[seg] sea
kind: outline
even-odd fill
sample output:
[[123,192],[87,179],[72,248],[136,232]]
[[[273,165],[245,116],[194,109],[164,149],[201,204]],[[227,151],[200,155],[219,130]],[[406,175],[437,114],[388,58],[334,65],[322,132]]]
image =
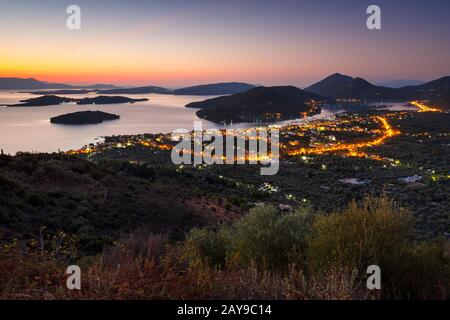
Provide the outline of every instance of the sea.
[[[92,105],[77,105],[73,103],[68,103],[57,106],[31,107],[8,107],[0,106],[0,147],[5,154],[14,154],[18,152],[54,152],[78,149],[85,145],[102,141],[103,137],[115,135],[127,135],[147,133],[169,133],[177,129],[193,130],[194,121],[202,121],[203,129],[216,128],[238,128],[254,126],[256,124],[246,123],[227,125],[214,123],[199,119],[195,114],[197,109],[184,107],[189,103],[212,98],[211,96],[193,96],[158,94],[147,94],[145,95],[127,95],[132,98],[148,98],[149,101],[126,104]],[[72,125],[50,124],[50,118],[63,114],[86,110],[101,111],[120,115],[120,119],[93,125]],[[0,91],[0,105],[19,103],[20,100],[39,97],[30,93],[15,91]],[[94,97],[95,93],[88,94],[62,95],[71,98]],[[337,111],[322,110],[322,114],[314,116],[313,118],[328,117]]]

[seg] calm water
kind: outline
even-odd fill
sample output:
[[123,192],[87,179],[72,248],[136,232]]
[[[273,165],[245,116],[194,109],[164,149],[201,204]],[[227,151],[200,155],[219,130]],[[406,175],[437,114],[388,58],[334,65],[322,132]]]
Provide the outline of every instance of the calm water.
[[[0,107],[0,147],[7,153],[13,154],[19,151],[52,152],[60,150],[64,151],[79,148],[89,143],[97,141],[102,136],[129,134],[169,132],[179,128],[192,129],[194,120],[200,120],[195,114],[197,109],[185,108],[186,104],[196,101],[200,101],[211,97],[196,96],[152,95],[129,95],[133,98],[148,98],[150,101],[131,104],[120,104],[85,106],[81,106],[74,104],[66,104],[57,106],[13,108]],[[110,121],[94,125],[80,125],[74,126],[51,124],[49,118],[59,115],[83,110],[98,110],[121,115],[121,120]],[[0,105],[17,103],[21,100],[39,96],[24,93],[0,91]],[[211,122],[203,121],[203,128],[213,128],[219,126]],[[94,93],[85,95],[62,95],[68,97],[81,97],[96,96]]]
[[[0,147],[7,153],[14,154],[19,151],[40,152],[54,152],[59,150],[66,151],[72,149],[77,149],[87,144],[98,141],[101,137],[114,135],[169,132],[181,128],[193,130],[193,122],[201,120],[194,114],[198,109],[185,108],[185,105],[191,102],[204,100],[212,96],[182,96],[152,94],[148,95],[129,95],[133,98],[148,98],[150,101],[131,104],[120,104],[85,106],[81,106],[71,103],[58,106],[14,108],[0,107]],[[50,118],[58,115],[85,110],[97,110],[121,115],[121,120],[110,121],[94,125],[79,125],[75,126],[51,124]],[[8,91],[0,91],[0,104],[15,104],[21,100],[36,97],[38,95]],[[322,110],[321,114],[311,118],[320,118],[327,117],[337,112],[335,111]],[[217,128],[222,126],[203,120],[203,128]],[[62,95],[68,97],[92,97],[97,95],[93,93],[85,95]],[[400,104],[391,107],[397,110],[405,110],[405,104]],[[251,126],[251,124],[240,124],[232,127],[242,127]]]

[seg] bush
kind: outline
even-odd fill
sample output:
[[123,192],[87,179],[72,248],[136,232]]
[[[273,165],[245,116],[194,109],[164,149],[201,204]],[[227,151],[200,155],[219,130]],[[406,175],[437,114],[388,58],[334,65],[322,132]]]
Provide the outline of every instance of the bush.
[[382,270],[384,277],[384,281],[388,286],[384,293],[388,298],[403,299],[445,299],[448,295],[450,291],[450,262],[449,249],[444,242],[438,242],[420,243],[406,248],[396,256],[393,257],[391,263],[384,265]]
[[313,233],[310,240],[309,261],[313,270],[319,272],[335,269],[356,268],[363,274],[369,265],[382,265],[403,249],[406,244],[407,238],[412,226],[412,218],[407,211],[399,207],[385,196],[381,198],[366,198],[360,206],[354,200],[345,211],[325,216],[319,216],[313,224]]
[[391,200],[385,197],[379,198],[366,198],[360,206],[354,202],[343,212],[317,218],[313,225],[313,232],[311,236],[308,259],[308,265],[313,274],[322,274],[327,273],[331,270],[356,270],[361,285],[365,284],[366,270],[369,265],[378,265],[382,273],[382,289],[381,293],[383,298],[404,299],[443,299],[448,295],[450,283],[450,266],[448,252],[443,242],[414,243],[408,237],[412,229],[412,218],[407,211],[399,207]]
[[302,263],[306,255],[307,238],[310,228],[310,215],[302,210],[287,214],[281,215],[274,206],[257,206],[230,227],[222,226],[217,232],[210,229],[196,229],[191,232],[190,238],[194,243],[200,254],[215,265],[222,265],[226,260],[248,266],[254,262],[261,266],[271,269],[279,267],[286,268],[289,263]]
[[213,230],[208,228],[202,229],[194,228],[189,234],[188,241],[194,244],[194,245],[201,257],[204,257],[211,265],[216,266],[222,266],[225,264],[228,252],[231,250],[231,241],[230,239],[231,235],[225,227],[221,227],[217,232]]

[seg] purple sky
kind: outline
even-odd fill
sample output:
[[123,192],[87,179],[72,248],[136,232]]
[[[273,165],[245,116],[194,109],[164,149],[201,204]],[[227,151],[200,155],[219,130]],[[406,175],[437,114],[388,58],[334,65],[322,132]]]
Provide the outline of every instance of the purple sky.
[[[100,1],[70,0],[12,1],[0,0],[0,29],[2,33],[2,45],[0,49],[0,76],[36,77],[43,80],[78,83],[85,82],[105,82],[126,85],[151,85],[178,86],[219,81],[242,81],[267,85],[292,84],[303,87],[334,72],[363,77],[375,82],[397,79],[430,80],[450,74],[450,1],[444,0],[419,1],[309,0],[222,0]],[[82,30],[70,31],[65,28],[66,7],[71,4],[80,5],[82,13]],[[382,30],[371,31],[366,28],[366,8],[371,4],[378,4],[382,11]]]

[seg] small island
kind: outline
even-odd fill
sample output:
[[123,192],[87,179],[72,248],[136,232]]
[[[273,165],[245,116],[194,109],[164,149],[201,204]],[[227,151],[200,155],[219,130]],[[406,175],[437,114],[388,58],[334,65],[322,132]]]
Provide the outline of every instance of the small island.
[[102,123],[104,121],[116,120],[121,119],[119,115],[112,114],[99,111],[81,111],[79,112],[71,113],[53,117],[50,120],[51,123],[56,124],[73,125],[96,124]]
[[84,98],[77,101],[78,106],[79,105],[98,104],[114,104],[131,103],[147,101],[150,100],[146,98],[136,99],[120,96],[96,96],[98,97],[90,98]]
[[93,91],[94,90],[82,89],[62,89],[61,90],[57,90],[37,91],[25,92],[23,93],[28,93],[36,95],[53,95],[72,94],[87,94]]
[[29,107],[48,106],[59,105],[63,103],[74,102],[78,100],[76,99],[56,96],[54,95],[47,95],[36,98],[32,98],[24,100],[21,100],[19,104],[7,105],[7,107]]
[[145,87],[123,88],[110,89],[98,90],[95,92],[98,94],[149,94],[153,93],[160,94],[172,94],[173,92],[172,90],[160,87],[154,86],[145,86]]

